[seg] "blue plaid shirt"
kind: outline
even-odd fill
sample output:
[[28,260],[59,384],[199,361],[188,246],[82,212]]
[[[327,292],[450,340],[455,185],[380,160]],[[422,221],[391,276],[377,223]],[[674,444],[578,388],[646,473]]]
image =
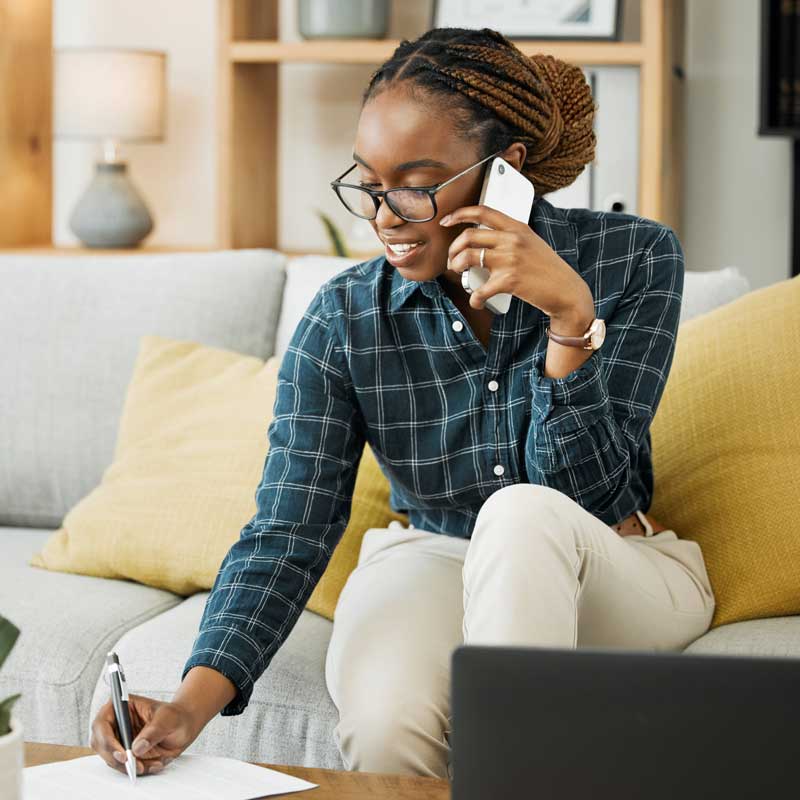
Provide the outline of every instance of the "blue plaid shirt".
[[548,317],[537,308],[513,296],[508,314],[493,317],[488,353],[438,280],[408,281],[381,256],[344,270],[321,286],[298,325],[281,362],[263,476],[255,494],[257,510],[223,560],[208,600],[184,675],[194,665],[210,666],[228,677],[239,689],[236,698],[221,711],[222,716],[242,713],[257,681],[295,624],[347,526],[358,465],[366,441],[391,484],[391,505],[419,529],[469,539],[479,510],[488,497],[503,486],[524,482],[556,487],[609,526],[652,503],[653,481],[649,427],[666,384],[675,348],[684,279],[683,249],[671,227],[632,215],[555,207],[543,198],[535,203],[529,225],[586,280],[594,299],[596,315],[606,321],[606,341],[578,369],[561,378],[544,378]]

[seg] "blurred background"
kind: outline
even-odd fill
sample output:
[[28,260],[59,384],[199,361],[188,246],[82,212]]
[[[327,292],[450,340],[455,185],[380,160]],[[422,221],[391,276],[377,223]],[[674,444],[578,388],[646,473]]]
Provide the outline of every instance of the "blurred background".
[[[424,0],[387,1],[385,36],[346,40],[302,35],[300,0],[0,0],[6,22],[0,35],[4,53],[0,95],[20,72],[9,61],[11,52],[39,26],[39,45],[50,37],[54,51],[76,48],[140,49],[164,54],[162,137],[151,141],[122,140],[118,154],[151,213],[154,227],[141,246],[171,248],[269,246],[290,253],[332,253],[329,234],[316,210],[328,215],[339,228],[350,253],[376,253],[370,230],[345,212],[328,184],[349,165],[362,92],[375,68],[403,38],[416,38],[457,4]],[[592,85],[597,104],[598,159],[572,186],[549,197],[554,204],[620,210],[660,219],[677,230],[694,270],[737,264],[755,288],[792,275],[792,146],[790,137],[759,135],[761,7],[755,0],[620,0],[616,41],[541,40],[542,48],[579,61]],[[57,128],[52,143],[46,140],[46,124],[34,148],[52,148],[49,227],[50,241],[30,241],[8,214],[0,245],[72,247],[82,245],[69,221],[91,180],[103,146],[98,141],[65,136]],[[24,93],[3,123],[5,138],[33,141],[23,127],[49,109],[46,87]],[[0,175],[7,192],[17,151],[0,152]],[[47,216],[41,201],[27,215]]]

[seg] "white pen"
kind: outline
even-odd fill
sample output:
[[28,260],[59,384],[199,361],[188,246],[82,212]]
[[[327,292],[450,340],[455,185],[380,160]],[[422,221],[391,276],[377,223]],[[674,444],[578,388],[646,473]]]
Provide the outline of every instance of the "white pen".
[[109,682],[111,687],[112,701],[121,742],[125,749],[126,757],[126,770],[132,783],[136,782],[136,759],[132,752],[132,728],[128,701],[129,697],[123,669],[115,652],[111,651],[107,655],[106,663]]

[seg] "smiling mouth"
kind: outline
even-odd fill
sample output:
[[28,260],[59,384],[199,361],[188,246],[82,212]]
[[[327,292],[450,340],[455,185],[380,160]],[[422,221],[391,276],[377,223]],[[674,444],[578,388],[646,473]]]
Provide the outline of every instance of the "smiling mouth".
[[403,266],[415,260],[419,254],[427,244],[422,242],[410,247],[406,246],[400,250],[395,250],[390,244],[385,242],[385,251],[387,260],[394,266]]

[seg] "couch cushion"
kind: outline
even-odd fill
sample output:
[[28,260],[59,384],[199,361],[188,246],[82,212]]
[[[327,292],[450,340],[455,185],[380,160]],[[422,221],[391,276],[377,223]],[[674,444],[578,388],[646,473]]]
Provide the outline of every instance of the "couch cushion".
[[19,639],[0,672],[0,699],[19,691],[23,695],[14,710],[24,725],[24,738],[31,741],[86,746],[90,702],[108,650],[125,631],[176,605],[181,599],[175,595],[130,582],[56,573],[29,567],[27,561],[53,531],[0,527],[0,611],[21,630]]
[[800,419],[795,402],[800,392],[795,343],[800,340],[800,276],[764,287],[680,325],[671,373],[651,429],[655,483],[652,514],[665,525],[676,530],[679,537],[697,541],[702,549],[717,604],[712,627],[752,619],[800,614],[800,539],[798,535],[800,468]]
[[680,319],[681,323],[733,301],[751,290],[751,286],[746,276],[736,267],[729,266],[721,269],[705,271],[697,270],[686,270],[684,276],[684,285]]
[[334,256],[311,255],[289,258],[286,265],[286,282],[276,338],[275,355],[282,357],[297,325],[320,287],[328,280],[352,266],[367,260]]
[[111,461],[125,392],[131,375],[140,337],[149,334],[190,340],[264,358],[272,356],[284,281],[286,255],[270,249],[202,253],[70,256],[0,255],[0,365],[0,524],[57,528],[67,510],[99,483],[102,473]]
[[[186,596],[211,588],[227,550],[238,540],[243,525],[257,512],[255,498],[269,447],[265,431],[269,432],[278,381],[278,358],[262,359],[186,341],[144,335],[123,409],[113,463],[105,470],[101,483],[67,512],[62,524],[32,561],[32,566],[109,578],[125,578]],[[358,467],[351,513],[345,533],[307,603],[307,608],[332,620],[341,589],[357,563],[362,537],[368,528],[386,528],[392,520],[407,522],[407,516],[390,509],[389,485],[367,443]]]
[[723,625],[712,630],[694,642],[687,648],[685,652],[704,654],[719,654],[757,656],[790,657],[800,658],[800,616],[754,620]]
[[[239,716],[213,717],[186,752],[222,756],[269,763],[339,769],[344,768],[332,731],[338,721],[338,712],[329,695],[325,681],[325,657],[333,623],[305,609],[290,633],[255,686],[248,708]],[[208,592],[191,596],[179,605],[127,632],[114,647],[124,665],[130,692],[162,700],[171,700],[181,681],[182,670],[198,629]],[[100,678],[96,684],[89,720],[109,697],[109,689]]]

